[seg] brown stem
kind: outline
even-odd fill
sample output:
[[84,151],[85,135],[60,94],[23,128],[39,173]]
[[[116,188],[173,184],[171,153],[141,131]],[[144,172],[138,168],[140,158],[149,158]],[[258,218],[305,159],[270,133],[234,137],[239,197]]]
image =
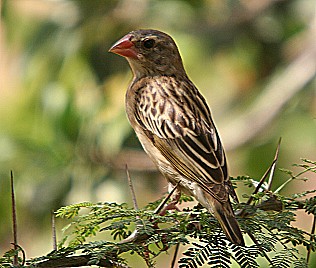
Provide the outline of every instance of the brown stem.
[[54,211],[51,212],[51,216],[52,232],[53,248],[53,250],[57,250],[57,239],[56,232],[55,217]]
[[[11,170],[10,174],[11,192],[12,211],[12,215],[13,231],[13,240],[14,250],[16,251],[18,250],[17,231],[17,223],[16,210],[16,206],[14,188],[14,182],[13,171]],[[14,256],[13,263],[14,267],[18,265],[18,255],[17,252]]]
[[[313,239],[313,235],[315,234],[316,220],[316,216],[314,215],[312,227],[310,240],[312,241]],[[308,265],[309,263],[311,252],[311,247],[309,247],[307,252],[307,256],[306,261]]]
[[125,167],[128,181],[129,188],[132,196],[133,204],[135,210],[136,210],[140,209],[138,207],[136,196],[133,185],[129,172],[127,164]]

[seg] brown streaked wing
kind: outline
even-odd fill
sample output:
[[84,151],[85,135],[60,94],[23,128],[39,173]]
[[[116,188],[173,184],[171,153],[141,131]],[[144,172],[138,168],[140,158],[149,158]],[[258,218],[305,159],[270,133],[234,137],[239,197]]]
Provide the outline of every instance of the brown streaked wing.
[[[183,92],[183,88],[177,91],[174,87],[178,86],[174,80],[171,88],[170,83],[163,87],[164,83],[158,83],[154,86],[148,86],[138,92],[140,95],[136,109],[136,117],[146,133],[150,133],[152,141],[162,154],[180,174],[196,182],[207,192],[219,200],[227,200],[227,195],[224,184],[228,178],[225,157],[217,132],[212,121],[210,112],[203,98],[194,86],[193,92],[187,88]],[[151,91],[155,91],[155,97],[157,101],[154,102],[151,97],[154,93]],[[183,94],[179,97],[179,91]]]
[[[168,161],[177,172],[182,176],[197,183],[203,190],[212,196],[216,199],[221,202],[226,202],[228,199],[228,194],[224,185],[224,183],[215,183],[210,181],[210,176],[205,177],[198,172],[193,162],[184,162],[183,160],[185,156],[180,156],[181,152],[172,149],[172,145],[168,146],[169,141],[156,137],[158,136],[154,136],[153,142],[155,146]],[[206,183],[206,178],[208,180]]]

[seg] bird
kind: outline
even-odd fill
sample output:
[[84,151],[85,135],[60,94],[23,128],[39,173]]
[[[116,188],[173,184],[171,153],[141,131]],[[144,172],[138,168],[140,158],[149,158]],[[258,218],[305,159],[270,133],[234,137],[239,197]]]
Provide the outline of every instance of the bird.
[[126,58],[133,74],[133,79],[126,92],[125,103],[127,117],[139,140],[144,150],[167,180],[171,186],[177,187],[178,191],[192,196],[216,218],[228,240],[237,245],[244,245],[244,239],[231,204],[230,197],[238,200],[229,178],[225,153],[219,135],[212,118],[210,109],[205,99],[194,84],[189,78],[185,70],[177,45],[171,36],[158,30],[148,29],[140,29],[128,33],[114,44],[108,51]]

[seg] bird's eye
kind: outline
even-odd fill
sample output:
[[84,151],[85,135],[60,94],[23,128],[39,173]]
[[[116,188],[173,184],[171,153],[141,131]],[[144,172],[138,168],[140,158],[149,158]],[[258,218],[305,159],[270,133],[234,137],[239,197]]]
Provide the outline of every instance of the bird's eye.
[[145,39],[143,42],[143,46],[147,49],[153,48],[155,44],[155,40],[151,39]]

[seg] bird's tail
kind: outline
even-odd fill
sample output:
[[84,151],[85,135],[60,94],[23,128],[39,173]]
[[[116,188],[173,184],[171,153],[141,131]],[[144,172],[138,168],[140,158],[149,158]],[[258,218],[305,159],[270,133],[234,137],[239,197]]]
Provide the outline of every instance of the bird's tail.
[[238,223],[236,219],[231,205],[229,201],[222,203],[212,198],[212,207],[214,215],[219,222],[226,236],[231,242],[235,244],[244,246],[244,240]]

